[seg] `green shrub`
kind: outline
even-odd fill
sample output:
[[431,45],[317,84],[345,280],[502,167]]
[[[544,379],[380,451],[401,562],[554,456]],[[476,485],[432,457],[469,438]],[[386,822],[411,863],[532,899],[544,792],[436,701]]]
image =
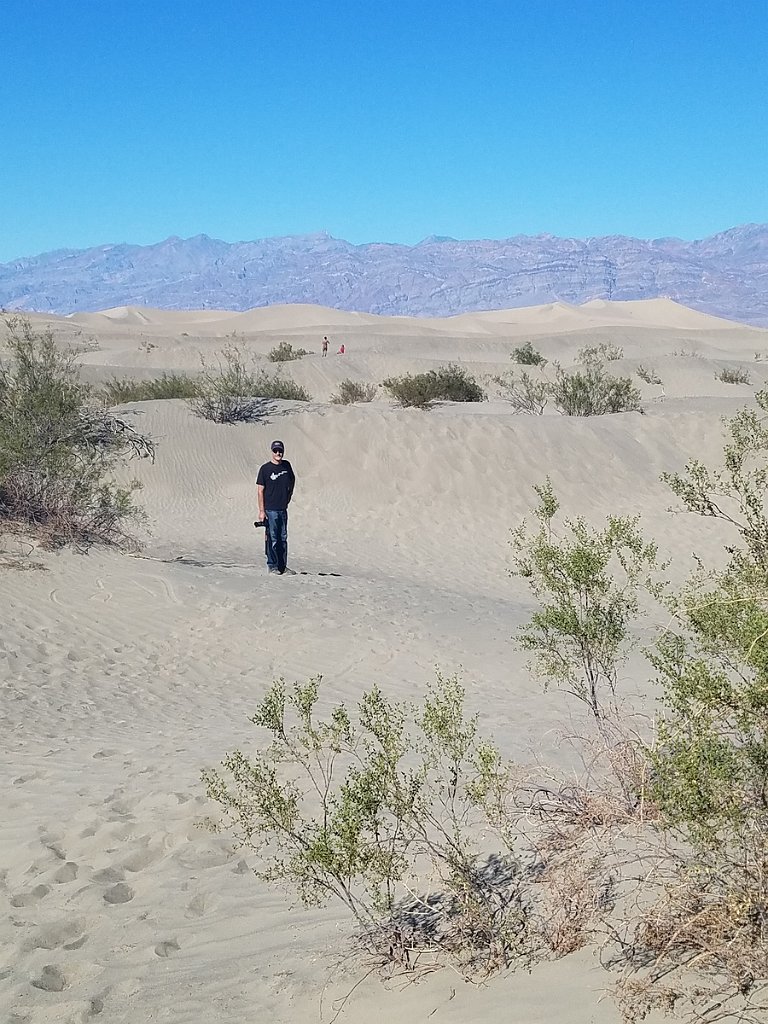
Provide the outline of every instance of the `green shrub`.
[[590,528],[583,519],[565,522],[565,534],[558,535],[553,524],[560,507],[548,478],[545,484],[534,488],[540,500],[535,512],[539,527],[531,534],[525,522],[513,532],[514,566],[512,573],[525,579],[542,606],[517,636],[521,648],[534,654],[537,671],[585,703],[596,718],[604,715],[605,692],[614,697],[619,668],[634,645],[629,628],[640,612],[639,595],[645,591],[658,597],[662,591],[654,575],[666,566],[657,564],[657,545],[645,542],[639,530],[639,517],[609,517],[603,531]]
[[297,360],[312,353],[302,348],[294,348],[290,343],[284,342],[280,342],[277,346],[272,348],[267,355],[267,359],[271,362],[283,362]]
[[268,373],[262,369],[254,370],[252,360],[248,361],[243,352],[233,344],[225,348],[218,359],[216,369],[205,367],[199,381],[199,389],[196,396],[188,402],[194,414],[219,423],[247,422],[257,420],[267,411],[266,404],[267,400],[283,400],[310,401],[311,397],[304,388],[292,381]]
[[6,321],[9,331],[8,360],[0,366],[0,527],[31,530],[45,543],[55,546],[69,542],[86,547],[99,542],[129,548],[137,544],[128,529],[142,522],[144,515],[133,499],[138,483],[120,486],[113,481],[113,471],[131,456],[154,457],[153,442],[91,402],[91,391],[79,380],[73,353],[59,350],[50,331],[36,332],[26,318],[13,318]]
[[111,377],[97,389],[97,393],[109,407],[130,402],[172,399],[190,399],[198,396],[200,385],[199,379],[188,375],[175,373],[164,373],[158,378],[148,379]]
[[563,415],[576,416],[592,416],[642,410],[640,393],[629,377],[615,377],[606,373],[601,365],[593,365],[581,371],[567,373],[559,369],[555,380],[551,386],[551,395],[554,404]]
[[715,377],[725,383],[732,384],[751,384],[751,379],[749,371],[743,368],[723,368],[720,372],[715,374]]
[[542,415],[549,399],[551,388],[548,382],[541,380],[534,380],[526,371],[522,371],[519,377],[514,374],[493,377],[493,381],[499,386],[502,398],[510,404],[514,412],[532,415]]
[[420,374],[389,378],[383,381],[383,385],[401,406],[428,409],[435,401],[478,402],[486,400],[486,394],[477,382],[461,366],[450,364],[437,370],[431,370]]
[[547,360],[533,347],[531,342],[527,341],[521,346],[514,349],[511,357],[514,362],[525,365],[533,365],[542,366],[546,365]]
[[[456,679],[438,678],[420,709],[388,700],[377,686],[363,693],[355,711],[340,703],[325,714],[318,714],[319,678],[289,689],[281,679],[272,685],[252,719],[263,737],[250,756],[238,751],[226,755],[221,769],[202,772],[207,793],[225,812],[224,822],[257,858],[256,876],[281,883],[308,906],[319,906],[335,898],[354,916],[357,941],[376,964],[408,970],[414,950],[441,954],[467,976],[486,974],[528,959],[531,949],[531,915],[522,891],[526,875],[511,854],[481,857],[470,821],[489,820],[489,806],[500,802],[507,779],[497,750],[478,736],[477,719],[465,714],[463,690]],[[414,888],[419,870],[424,881],[439,879],[439,889],[427,897]]]
[[[723,1021],[722,1007],[732,1008],[733,1020],[754,1021],[765,1019],[768,976],[768,701],[768,392],[756,395],[758,409],[744,409],[728,421],[722,469],[711,469],[694,459],[681,474],[666,474],[664,478],[688,512],[719,520],[739,536],[725,547],[730,557],[725,568],[709,573],[702,565],[670,607],[673,614],[651,653],[662,687],[662,715],[651,757],[653,767],[651,795],[660,808],[675,854],[660,865],[658,897],[648,904],[628,941],[646,961],[635,966],[643,982],[630,981],[640,998],[632,1004],[633,1019],[642,1019],[651,1007],[670,1005],[670,992],[677,1000],[691,981],[696,1021]],[[694,964],[697,972],[687,979]]]
[[362,402],[366,403],[370,402],[375,398],[377,391],[376,385],[370,384],[365,384],[348,379],[340,381],[338,393],[331,396],[330,403],[346,405]]

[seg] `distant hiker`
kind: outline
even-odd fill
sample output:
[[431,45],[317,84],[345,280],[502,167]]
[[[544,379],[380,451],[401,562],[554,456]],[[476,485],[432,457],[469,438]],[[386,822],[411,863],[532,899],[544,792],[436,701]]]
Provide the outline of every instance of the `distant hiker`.
[[328,353],[329,343],[327,336],[324,336],[322,343],[322,356],[326,357]]
[[265,548],[266,560],[269,573],[286,574],[295,574],[293,570],[287,567],[288,546],[287,541],[288,514],[287,510],[293,494],[295,483],[295,475],[290,463],[284,459],[284,445],[282,441],[276,440],[271,443],[271,461],[261,466],[257,478],[257,489],[259,516],[265,527]]
[[345,345],[342,343],[339,349],[337,354],[341,354],[341,355],[345,354]]

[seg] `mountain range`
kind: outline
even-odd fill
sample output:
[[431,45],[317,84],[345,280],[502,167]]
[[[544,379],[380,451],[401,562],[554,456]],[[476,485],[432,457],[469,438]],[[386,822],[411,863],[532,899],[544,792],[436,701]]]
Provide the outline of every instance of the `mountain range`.
[[202,235],[186,239],[175,237],[150,245],[106,244],[86,249],[63,249],[0,264],[0,308],[64,314],[130,305],[169,309],[217,308],[239,310],[279,303],[307,303],[386,315],[436,316],[564,301],[577,304],[594,299],[625,300],[666,297],[701,311],[759,326],[768,326],[768,224],[747,224],[694,242],[671,238],[644,240],[623,236],[575,239],[544,235],[468,241],[433,235],[412,246],[393,243],[352,244],[324,233],[229,243]]

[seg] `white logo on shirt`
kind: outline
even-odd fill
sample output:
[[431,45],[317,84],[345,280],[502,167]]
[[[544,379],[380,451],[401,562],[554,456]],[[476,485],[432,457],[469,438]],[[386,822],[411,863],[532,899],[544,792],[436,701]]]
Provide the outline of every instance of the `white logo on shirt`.
[[288,474],[286,470],[277,473],[273,472],[272,472],[269,478],[273,481],[277,480],[280,476]]

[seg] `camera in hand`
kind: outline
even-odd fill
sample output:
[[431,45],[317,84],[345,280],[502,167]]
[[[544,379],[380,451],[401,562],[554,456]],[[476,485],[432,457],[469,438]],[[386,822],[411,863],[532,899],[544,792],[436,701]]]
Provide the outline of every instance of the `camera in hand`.
[[261,528],[266,528],[267,524],[267,518],[260,520],[254,521],[254,527],[258,529]]

